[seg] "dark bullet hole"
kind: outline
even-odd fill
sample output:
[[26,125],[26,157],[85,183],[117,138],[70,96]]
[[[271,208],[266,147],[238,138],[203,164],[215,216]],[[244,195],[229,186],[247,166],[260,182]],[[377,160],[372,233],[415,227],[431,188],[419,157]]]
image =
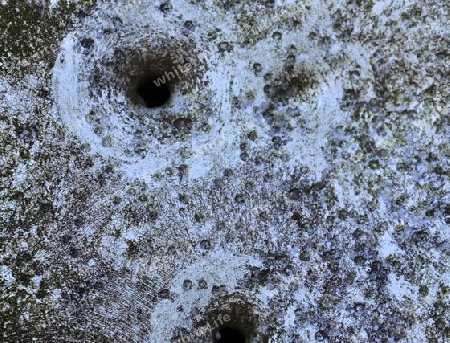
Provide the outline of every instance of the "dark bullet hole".
[[166,13],[170,11],[171,9],[172,11],[172,5],[168,2],[164,2],[166,3],[162,3],[159,8],[161,12]]
[[198,288],[201,289],[207,289],[208,287],[207,281],[203,279],[200,279],[198,282]]
[[185,20],[184,26],[186,29],[193,30],[195,27],[195,25],[193,21],[191,20],[187,20],[186,22]]
[[142,99],[145,103],[146,107],[151,108],[155,108],[160,107],[167,103],[171,96],[171,90],[167,82],[164,83],[160,81],[165,79],[164,75],[156,75],[147,78],[142,82],[139,85],[136,90],[136,92]]
[[302,217],[300,213],[298,212],[294,212],[291,218],[293,220],[297,220],[297,221],[302,219]]
[[279,32],[274,32],[272,36],[274,38],[272,39],[278,40],[278,41],[282,39],[282,34]]
[[226,52],[231,52],[233,49],[233,47],[231,43],[227,42],[220,42],[218,46],[219,52],[223,53]]
[[87,49],[89,50],[93,48],[94,44],[94,40],[91,38],[85,38],[80,41],[81,46],[85,49]]
[[183,289],[188,290],[192,289],[192,286],[193,284],[191,280],[184,280],[183,285]]
[[217,332],[216,338],[216,342],[219,343],[245,343],[246,339],[245,340],[245,336],[240,330],[233,328],[228,327],[224,327]]
[[262,65],[260,63],[256,63],[253,65],[253,69],[255,74],[259,74],[262,70]]
[[252,341],[264,343],[268,343],[268,337],[262,331],[261,323],[262,318],[255,310],[250,302],[241,294],[228,294],[227,288],[223,285],[212,284],[210,288],[215,298],[210,304],[205,317],[210,326],[214,327],[211,333],[210,340],[208,340],[216,343],[221,342],[231,342],[235,343]]
[[271,73],[266,73],[264,76],[264,80],[266,81],[270,81],[273,77],[273,74]]

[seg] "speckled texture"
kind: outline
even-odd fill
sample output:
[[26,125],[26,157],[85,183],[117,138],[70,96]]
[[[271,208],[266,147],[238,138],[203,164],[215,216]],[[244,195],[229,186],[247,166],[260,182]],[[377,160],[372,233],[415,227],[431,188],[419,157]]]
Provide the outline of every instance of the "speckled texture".
[[[259,0],[251,2],[235,0],[109,1],[22,1],[0,0],[0,341],[9,342],[210,342],[222,325],[215,325],[224,315],[253,342],[445,342],[450,340],[450,194],[449,26],[450,6],[446,1]],[[180,71],[181,75],[170,83],[174,95],[166,106],[147,110],[133,90],[143,73]]]

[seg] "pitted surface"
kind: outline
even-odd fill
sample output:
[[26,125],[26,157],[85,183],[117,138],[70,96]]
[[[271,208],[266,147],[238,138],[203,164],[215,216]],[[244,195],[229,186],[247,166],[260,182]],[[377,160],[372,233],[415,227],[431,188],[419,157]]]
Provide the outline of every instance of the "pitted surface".
[[[318,0],[304,1],[166,1],[31,2],[27,4],[7,0],[0,3],[0,22],[5,26],[0,57],[0,323],[5,342],[43,341],[80,342],[156,342],[211,341],[224,325],[224,315],[231,317],[228,323],[256,342],[308,342],[445,341],[450,338],[449,287],[450,192],[449,155],[449,5],[439,1],[371,2]],[[168,83],[172,95],[166,104],[148,109],[136,90],[142,80],[167,73],[177,75]],[[23,25],[28,29],[22,38],[15,30]]]

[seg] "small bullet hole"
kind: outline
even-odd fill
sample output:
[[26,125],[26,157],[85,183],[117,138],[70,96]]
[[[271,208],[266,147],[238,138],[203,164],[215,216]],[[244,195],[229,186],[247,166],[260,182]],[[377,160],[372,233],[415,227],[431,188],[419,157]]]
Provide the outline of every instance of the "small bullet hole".
[[195,26],[192,20],[187,20],[186,22],[185,20],[184,27],[187,29],[192,30],[196,27]]
[[211,243],[209,240],[202,240],[200,243],[200,247],[205,250],[210,250],[212,248],[212,244]]
[[247,136],[251,141],[255,141],[256,140],[258,136],[256,130],[251,130],[253,131],[248,132]]
[[287,57],[287,62],[290,63],[295,63],[296,59],[296,56],[292,54]]
[[170,290],[168,289],[162,289],[159,293],[159,297],[163,299],[169,299],[170,297]]
[[164,79],[156,77],[155,78],[147,80],[138,87],[136,92],[142,99],[145,103],[147,108],[155,108],[160,107],[167,103],[171,96],[171,91],[169,87],[166,83],[159,82],[159,86],[156,81],[161,81],[158,79]]
[[80,43],[83,48],[89,50],[93,48],[94,44],[94,40],[91,38],[85,38],[81,40]]
[[272,36],[274,38],[272,39],[278,40],[278,41],[282,39],[282,34],[279,32],[274,32]]
[[229,52],[233,50],[233,47],[231,43],[227,42],[220,42],[218,46],[219,52],[223,53],[225,52]]
[[273,74],[271,73],[266,73],[264,76],[264,80],[267,81],[271,80],[273,76]]
[[302,219],[302,217],[300,213],[296,211],[297,212],[294,212],[291,218],[292,220],[296,220],[297,221]]
[[172,9],[172,5],[168,2],[164,2],[166,3],[162,3],[159,8],[161,12],[165,13],[170,11]]
[[223,328],[217,332],[216,337],[216,342],[219,343],[245,343],[245,336],[240,330],[228,327]]
[[201,289],[207,289],[208,287],[208,285],[206,281],[207,280],[201,279],[198,282],[198,287]]
[[253,69],[255,74],[259,74],[262,70],[262,65],[258,63],[256,63],[253,65]]
[[224,171],[224,176],[229,177],[233,175],[233,170],[229,168],[226,168]]
[[275,1],[273,0],[267,0],[265,4],[266,7],[269,8],[274,8],[275,6]]
[[193,285],[191,280],[184,280],[183,285],[183,289],[188,290],[192,289],[192,285]]

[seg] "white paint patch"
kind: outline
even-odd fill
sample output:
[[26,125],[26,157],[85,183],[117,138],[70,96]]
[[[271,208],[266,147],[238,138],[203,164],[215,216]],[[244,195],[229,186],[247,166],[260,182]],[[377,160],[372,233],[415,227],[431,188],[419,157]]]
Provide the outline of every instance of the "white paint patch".
[[6,265],[2,265],[1,267],[0,265],[0,276],[2,279],[6,284],[7,285],[12,285],[15,281],[15,279],[12,274],[12,270],[7,266]]
[[390,273],[388,276],[389,283],[387,287],[388,287],[390,294],[396,297],[396,299],[400,301],[408,298],[414,301],[417,301],[417,287],[413,285],[405,279],[403,275],[398,276],[394,273]]
[[382,258],[386,258],[390,255],[400,254],[404,254],[404,251],[397,245],[393,239],[392,235],[388,232],[384,232],[383,236],[381,236],[379,241],[380,247],[378,250],[379,256]]
[[340,81],[335,79],[330,76],[322,85],[315,97],[308,103],[303,103],[302,111],[307,121],[306,126],[309,133],[305,133],[304,129],[296,127],[292,135],[293,140],[286,145],[286,149],[292,153],[292,158],[289,162],[291,169],[300,164],[308,166],[314,173],[316,178],[320,178],[327,165],[323,150],[327,141],[327,137],[337,124],[345,118],[345,113],[341,111],[339,101],[342,97],[343,93],[342,85]]

